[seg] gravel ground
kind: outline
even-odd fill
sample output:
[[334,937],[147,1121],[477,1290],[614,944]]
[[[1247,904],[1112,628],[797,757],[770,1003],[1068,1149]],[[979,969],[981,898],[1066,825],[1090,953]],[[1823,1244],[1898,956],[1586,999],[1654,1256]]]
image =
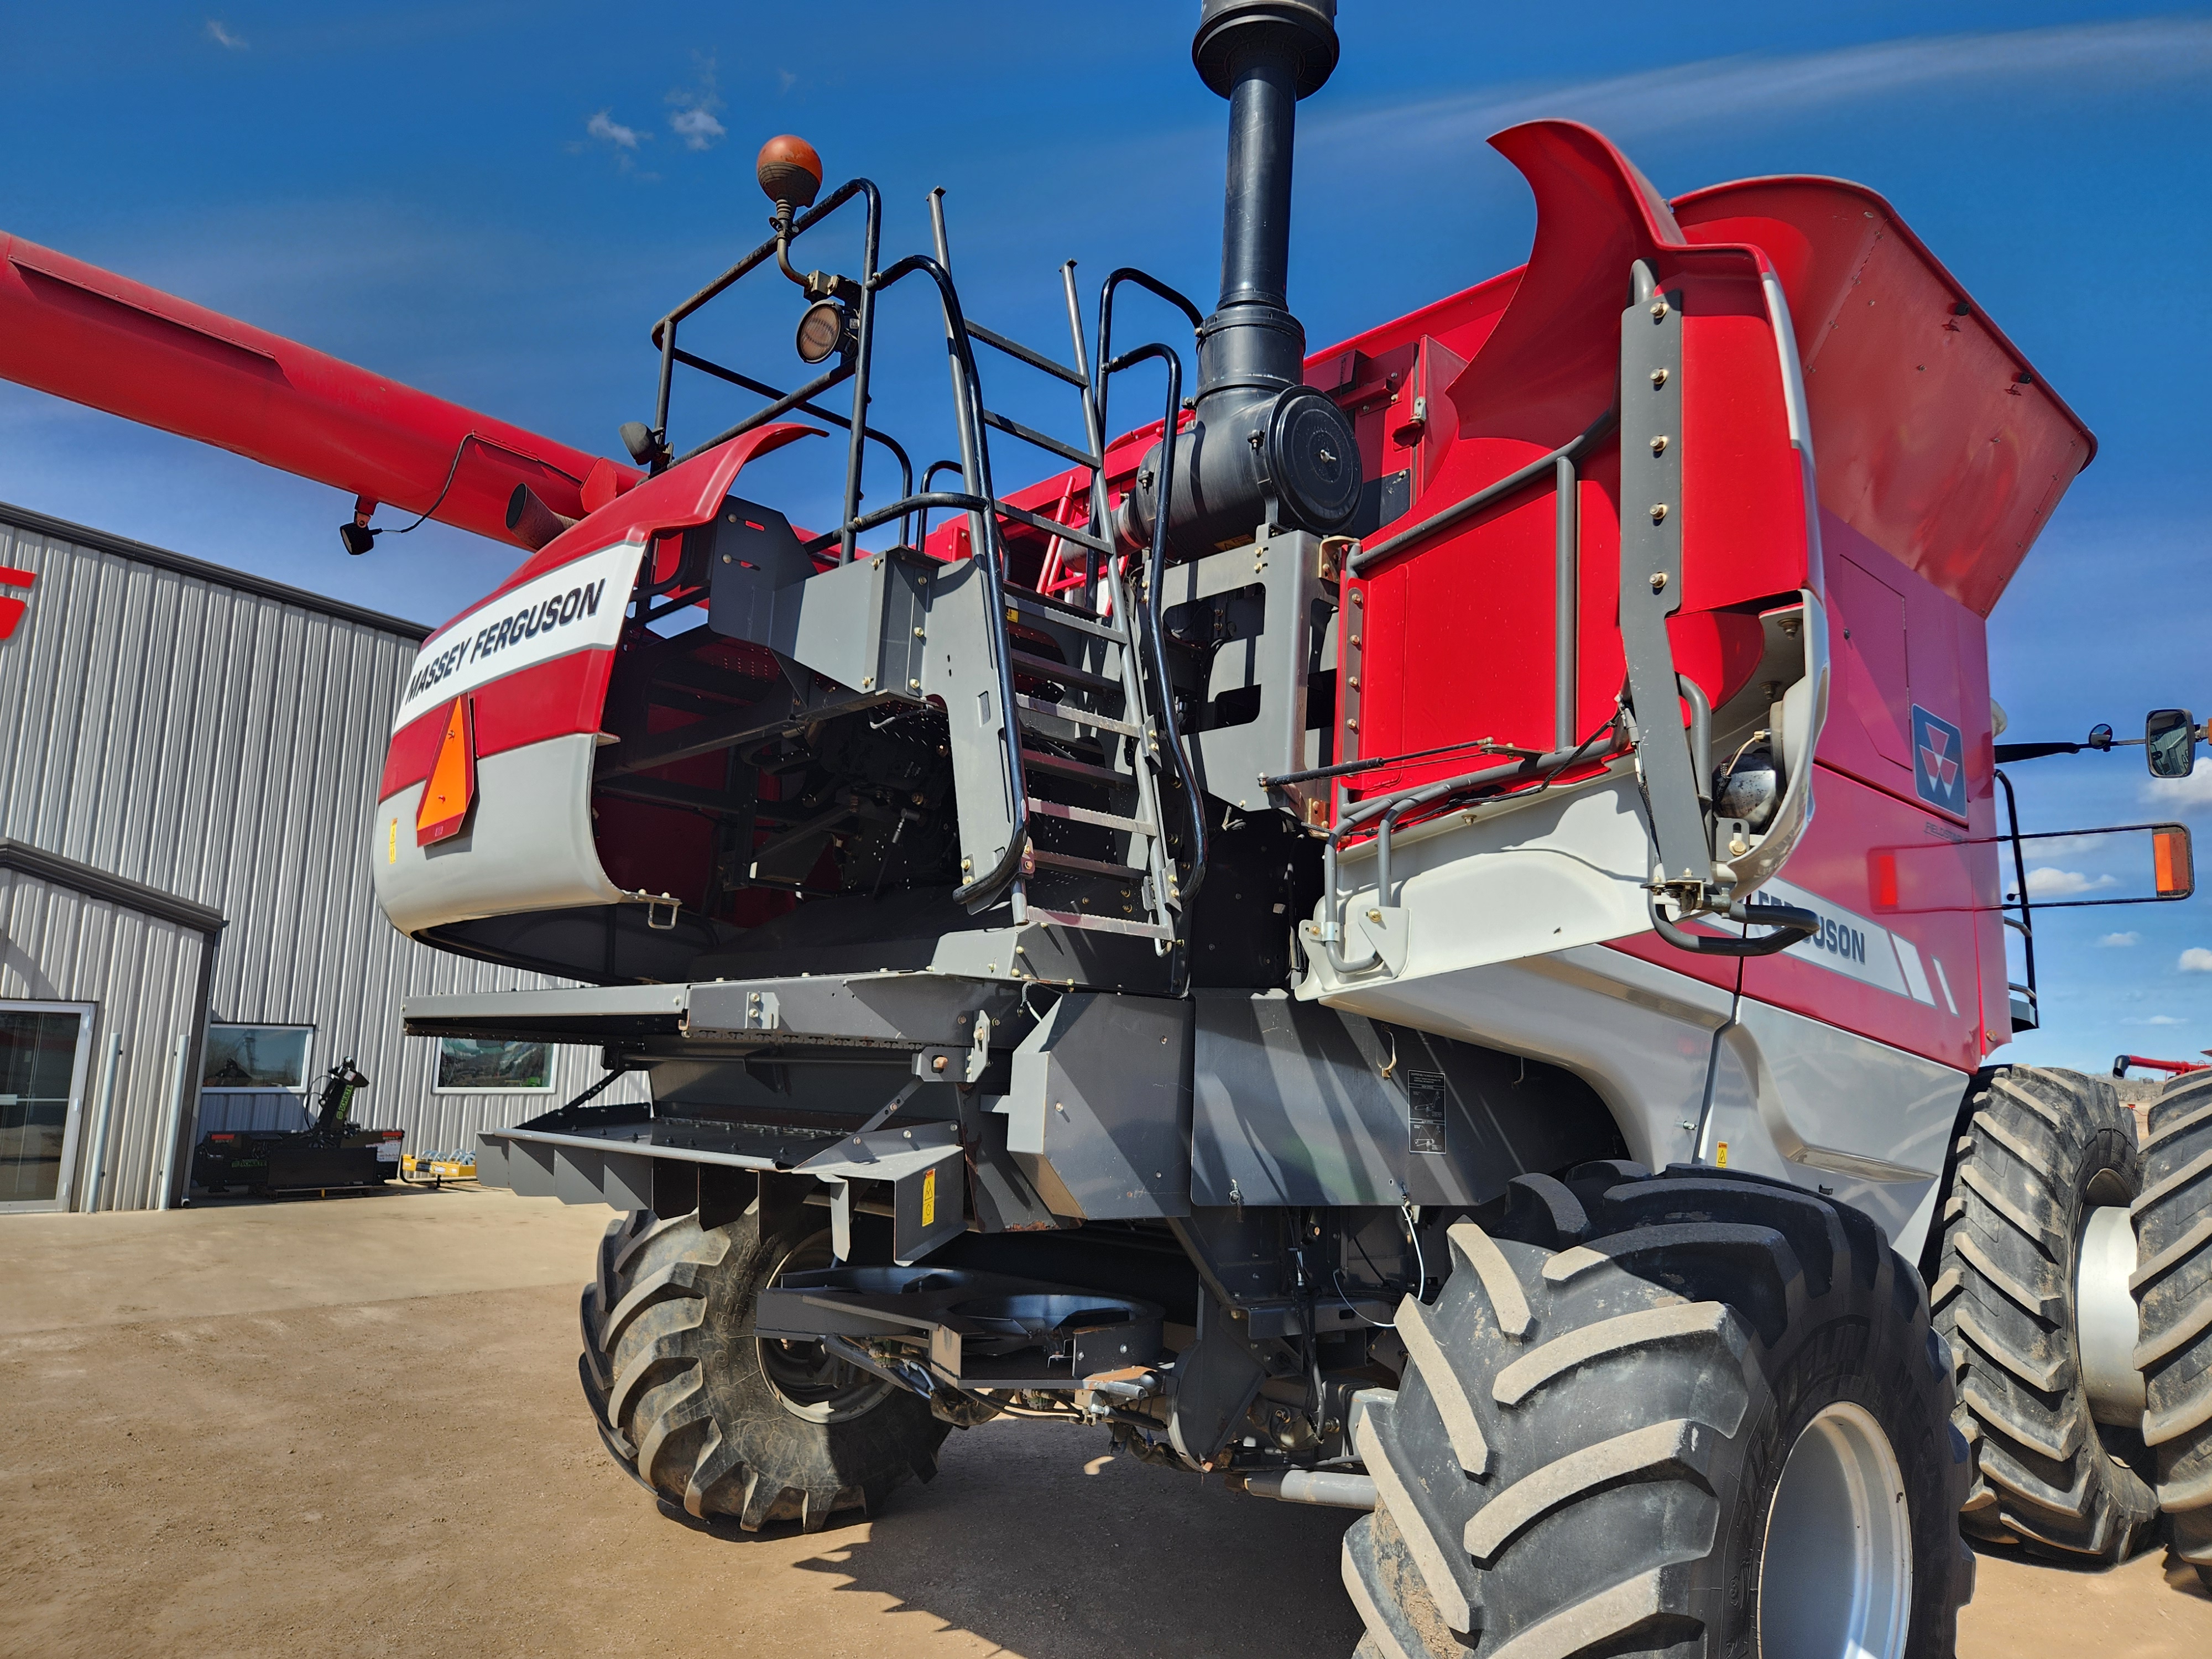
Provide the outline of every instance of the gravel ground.
[[[1337,1578],[1343,1513],[1269,1504],[1103,1455],[1103,1435],[1012,1422],[953,1437],[933,1486],[902,1488],[884,1516],[808,1536],[787,1528],[757,1536],[672,1522],[604,1455],[575,1387],[575,1288],[607,1212],[454,1188],[313,1203],[216,1205],[166,1215],[9,1217],[0,1222],[0,1653],[9,1655],[619,1655],[705,1651],[806,1659],[813,1656],[1255,1656],[1346,1659],[1358,1632]],[[1959,1648],[1968,1659],[2200,1659],[2212,1650],[2212,1599],[2154,1552],[2108,1573],[2072,1572],[1985,1555]]]

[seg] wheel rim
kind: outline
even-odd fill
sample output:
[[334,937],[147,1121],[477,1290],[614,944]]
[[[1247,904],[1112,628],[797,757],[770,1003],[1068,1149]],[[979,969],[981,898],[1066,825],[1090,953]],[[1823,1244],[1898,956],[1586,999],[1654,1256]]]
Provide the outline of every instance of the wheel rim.
[[1761,1565],[1758,1604],[1761,1659],[1895,1659],[1904,1652],[1911,1599],[1911,1516],[1899,1463],[1884,1431],[1869,1413],[1855,1404],[1837,1401],[1820,1412],[1802,1431],[1787,1458],[1771,1503]]
[[2103,1200],[2086,1215],[2078,1255],[2075,1301],[2075,1336],[2083,1385],[2094,1419],[2103,1426],[2140,1430],[2146,1405],[2146,1381],[2134,1365],[2133,1352],[2140,1340],[2140,1318],[2130,1280],[2137,1265],[2136,1243],[2124,1188],[2116,1200],[2093,1184],[2089,1197]]
[[[833,1424],[857,1418],[874,1408],[892,1391],[890,1383],[830,1353],[822,1343],[755,1338],[763,1375],[784,1409],[805,1421]],[[773,1285],[785,1274],[833,1265],[827,1231],[801,1243],[780,1261],[766,1282]]]

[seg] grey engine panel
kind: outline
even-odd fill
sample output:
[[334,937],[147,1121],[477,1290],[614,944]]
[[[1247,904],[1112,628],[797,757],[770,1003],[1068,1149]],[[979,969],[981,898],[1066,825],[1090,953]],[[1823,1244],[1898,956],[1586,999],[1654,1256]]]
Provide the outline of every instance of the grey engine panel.
[[[1053,1214],[1066,1220],[1182,1217],[1197,1206],[1479,1204],[1498,1197],[1511,1177],[1614,1151],[1618,1136],[1599,1098],[1577,1077],[1554,1067],[1274,994],[1203,990],[1188,1001],[1091,991],[1066,994],[1014,1044],[1000,1094],[977,1103],[1005,1124],[1006,1150]],[[412,1001],[406,1010],[411,1030],[514,1034],[528,1006],[534,1036],[606,1041],[609,1024],[659,1026],[649,1042],[673,1079],[720,1065],[732,1043],[791,1054],[815,1045],[855,1060],[872,1050],[890,1063],[881,1097],[945,1054],[963,1070],[970,1023],[985,1008],[1008,1021],[1020,1001],[1012,985],[930,974],[881,974]],[[659,1108],[668,1121],[596,1129],[499,1131],[486,1139],[486,1179],[501,1182],[512,1146],[518,1185],[528,1182],[520,1154],[544,1167],[538,1185],[578,1201],[635,1202],[653,1189],[647,1164],[665,1158],[769,1170],[804,1162],[834,1129],[731,1127],[710,1143],[688,1139],[690,1113],[672,1095]],[[825,1095],[816,1109],[835,1111],[853,1103]],[[806,1117],[804,1088],[787,1101]]]
[[1559,1068],[1274,994],[1198,993],[1191,1200],[1195,1205],[1310,1206],[1483,1203],[1499,1195],[1515,1175],[1552,1170],[1606,1146],[1616,1133],[1601,1102],[1585,1083]]

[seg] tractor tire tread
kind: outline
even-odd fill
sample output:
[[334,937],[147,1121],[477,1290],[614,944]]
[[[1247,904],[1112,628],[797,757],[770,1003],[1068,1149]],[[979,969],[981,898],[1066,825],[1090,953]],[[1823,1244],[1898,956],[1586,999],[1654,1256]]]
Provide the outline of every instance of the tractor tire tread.
[[2133,1193],[2143,1182],[2134,1121],[2108,1080],[2051,1068],[2014,1066],[1990,1076],[1969,1101],[1971,1133],[1961,1139],[1952,1203],[1945,1206],[1936,1283],[1946,1290],[1936,1308],[1935,1328],[1951,1349],[1960,1373],[1955,1424],[1972,1448],[1972,1475],[1960,1525],[1972,1537],[2021,1543],[2034,1553],[2117,1562],[2146,1535],[2156,1516],[2156,1497],[2144,1479],[2108,1451],[2088,1408],[2071,1319],[2075,1256],[2089,1179],[2106,1170]]
[[2135,1279],[2140,1317],[2139,1365],[2144,1373],[2147,1395],[2144,1437],[2151,1445],[2170,1547],[2212,1584],[2212,1181],[2203,1175],[2212,1164],[2212,1071],[2171,1079],[2149,1111],[2142,1195],[2134,1206],[2140,1266]]
[[[1692,1169],[1651,1176],[1638,1166],[1607,1164],[1513,1182],[1494,1236],[1466,1221],[1452,1227],[1455,1268],[1433,1304],[1400,1310],[1419,1322],[1399,1389],[1360,1419],[1360,1448],[1382,1501],[1346,1535],[1343,1575],[1367,1630],[1355,1657],[1528,1659],[1724,1650],[1715,1620],[1741,1618],[1698,1578],[1727,1556],[1715,1530],[1758,1433],[1778,1434],[1759,1322],[1774,1312],[1795,1332],[1805,1318],[1841,1318],[1844,1307],[1903,1316],[1876,1338],[1921,1424],[1920,1483],[1915,1502],[1926,1595],[1916,1606],[1912,1654],[1949,1652],[1957,1608],[1971,1593],[1972,1563],[1952,1522],[1966,1480],[1966,1453],[1951,1433],[1948,1358],[1931,1340],[1920,1283],[1873,1225],[1783,1184]],[[1464,1407],[1484,1441],[1485,1468],[1471,1469],[1456,1416]],[[1440,1364],[1453,1374],[1447,1389],[1431,1383]]]
[[696,1214],[665,1218],[635,1212],[611,1224],[599,1244],[594,1274],[580,1293],[579,1379],[602,1441],[619,1466],[669,1510],[706,1521],[733,1516],[748,1531],[782,1519],[819,1531],[840,1510],[878,1511],[890,1491],[909,1476],[926,1480],[935,1473],[937,1449],[950,1429],[910,1396],[892,1394],[864,1415],[834,1425],[804,1420],[781,1407],[760,1371],[750,1330],[750,1297],[779,1243],[761,1241],[757,1210],[719,1228],[702,1229]]

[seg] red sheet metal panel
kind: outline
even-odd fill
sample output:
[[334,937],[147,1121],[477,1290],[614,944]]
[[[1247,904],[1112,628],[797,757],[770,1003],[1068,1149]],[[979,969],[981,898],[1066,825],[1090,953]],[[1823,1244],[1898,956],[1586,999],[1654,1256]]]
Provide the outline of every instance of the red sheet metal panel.
[[1967,1072],[1978,1066],[1984,1051],[1979,933],[1987,913],[1976,910],[1992,847],[1930,811],[1823,767],[1814,782],[1817,811],[1780,880],[1765,890],[1783,902],[1809,903],[1824,919],[1823,934],[1778,955],[1746,960],[1742,994]]
[[[492,594],[432,634],[423,643],[410,684],[423,678],[422,665],[487,663],[481,633],[487,622],[500,620],[503,595],[611,547],[641,543],[709,520],[720,511],[742,468],[751,459],[817,431],[798,424],[779,423],[759,428],[690,460],[613,499],[528,559]],[[572,649],[471,685],[476,757],[483,758],[554,737],[599,731],[614,652],[607,648]],[[444,702],[401,723],[391,740],[377,798],[385,799],[428,775],[445,729]],[[628,591],[598,596],[617,614],[630,600]]]
[[[1642,258],[1683,302],[1683,611],[1671,623],[1680,661],[1717,706],[1740,687],[1755,663],[1756,611],[1806,586],[1810,574],[1803,464],[1791,441],[1781,358],[1762,282],[1767,265],[1756,248],[1689,245],[1647,181],[1601,137],[1573,123],[1542,122],[1511,130],[1493,141],[1528,177],[1540,211],[1528,268],[1419,313],[1421,332],[1408,342],[1395,324],[1323,356],[1322,368],[1356,357],[1376,392],[1351,398],[1367,463],[1408,425],[1406,398],[1419,394],[1416,350],[1432,340],[1468,359],[1419,433],[1419,489],[1401,523],[1415,524],[1534,460],[1585,428],[1614,402],[1629,265]],[[1540,484],[1372,567],[1343,614],[1345,629],[1362,628],[1361,724],[1340,752],[1383,757],[1486,738],[1541,750],[1553,744],[1555,496]],[[1583,732],[1608,718],[1626,668],[1617,623],[1620,538],[1619,440],[1605,440],[1581,466],[1576,709]],[[1465,770],[1463,754],[1359,775],[1351,791],[1355,799]]]
[[1692,193],[1673,204],[1684,235],[1694,242],[1756,244],[1774,264],[1789,296],[1811,410],[1822,506],[1979,615],[1987,616],[2075,476],[2095,454],[2094,437],[1877,193],[1841,179],[1780,177],[1729,184]]

